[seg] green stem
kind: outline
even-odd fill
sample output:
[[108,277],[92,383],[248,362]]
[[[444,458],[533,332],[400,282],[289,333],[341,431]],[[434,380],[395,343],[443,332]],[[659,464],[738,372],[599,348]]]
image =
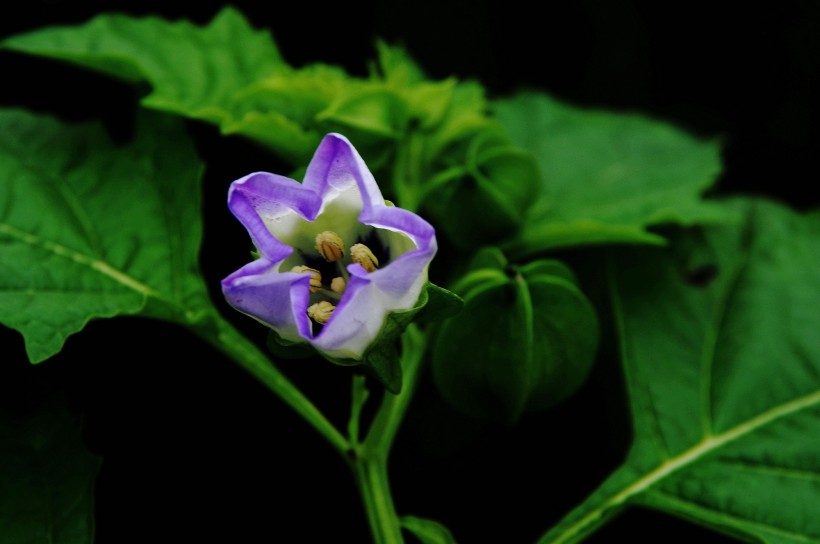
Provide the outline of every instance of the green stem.
[[374,539],[377,544],[403,543],[400,521],[394,506],[388,480],[387,469],[387,462],[392,444],[415,391],[425,350],[426,336],[414,325],[410,325],[402,337],[402,366],[404,386],[398,396],[385,391],[385,396],[365,439],[357,449],[351,463],[360,492]]
[[209,328],[192,328],[198,335],[237,363],[273,392],[303,418],[341,454],[345,456],[350,448],[349,441],[326,418],[301,391],[276,368],[266,355],[229,323],[219,316],[215,316],[217,328],[217,335]]
[[415,325],[410,325],[402,337],[402,355],[403,389],[397,396],[385,391],[384,398],[363,444],[365,451],[377,453],[387,457],[396,434],[415,392],[419,377],[425,349],[426,337]]
[[386,459],[380,456],[364,456],[356,458],[353,464],[354,473],[367,515],[375,544],[403,544],[400,522],[394,506],[388,480]]

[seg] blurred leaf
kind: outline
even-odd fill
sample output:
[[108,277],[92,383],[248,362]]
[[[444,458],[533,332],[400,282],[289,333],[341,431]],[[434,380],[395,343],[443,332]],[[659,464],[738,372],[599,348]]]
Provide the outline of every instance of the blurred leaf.
[[0,541],[11,544],[91,544],[94,540],[94,483],[101,463],[99,458],[89,453],[80,440],[80,422],[58,406],[42,407],[39,414],[26,421],[11,423],[7,415],[0,423],[0,534]]
[[402,528],[414,535],[422,544],[456,544],[456,540],[448,529],[436,521],[412,516],[402,516],[400,520]]
[[404,131],[407,120],[406,104],[401,98],[399,94],[379,84],[349,89],[345,92],[340,94],[328,108],[317,115],[317,120],[335,123],[344,127],[359,130],[383,138],[397,138]]
[[745,217],[745,224],[686,233],[668,251],[635,249],[618,254],[612,277],[614,309],[618,323],[624,368],[631,404],[635,441],[626,462],[591,496],[544,537],[541,542],[578,542],[615,512],[632,503],[660,509],[752,542],[786,543],[820,542],[820,339],[817,332],[817,309],[820,305],[820,226],[817,216],[801,216],[770,202],[736,200],[731,206]]
[[[155,17],[136,18],[123,15],[101,15],[80,26],[47,28],[7,39],[1,45],[7,49],[66,61],[129,81],[150,83],[152,91],[142,99],[142,104],[147,107],[217,124],[225,134],[242,134],[268,145],[289,159],[297,162],[309,159],[322,134],[314,133],[304,121],[305,109],[314,114],[328,104],[316,105],[316,94],[327,86],[328,72],[309,69],[303,75],[289,67],[282,58],[269,32],[254,30],[238,11],[229,7],[222,10],[208,26],[200,27],[187,21],[171,22]],[[259,91],[259,84],[268,86],[267,105],[256,110],[248,107],[249,95]],[[278,100],[272,100],[277,82],[286,84],[278,90]]]
[[224,8],[208,26],[198,26],[186,21],[170,22],[154,17],[137,18],[120,15],[102,15],[81,26],[44,29],[6,39],[1,46],[11,50],[66,61],[132,82],[147,82],[153,89],[141,102],[145,106],[217,124],[224,134],[240,134],[264,144],[295,164],[307,163],[324,133],[337,131],[346,133],[368,157],[368,163],[388,159],[385,139],[391,147],[405,132],[411,119],[420,130],[436,131],[439,125],[446,127],[437,138],[436,149],[464,131],[464,125],[483,120],[483,97],[479,112],[460,113],[465,103],[451,109],[456,81],[426,82],[423,73],[403,49],[378,42],[379,68],[370,79],[351,78],[340,68],[319,64],[293,69],[282,58],[269,32],[254,30],[245,18],[233,8]]
[[201,321],[210,310],[208,296],[198,272],[198,250],[201,237],[200,196],[199,184],[202,167],[180,125],[164,117],[143,118],[134,142],[125,148],[112,145],[98,125],[65,126],[52,119],[18,111],[0,111],[0,243],[0,322],[23,333],[30,361],[37,363],[60,351],[67,336],[81,330],[91,318],[135,313],[192,324]]
[[[432,163],[437,160],[441,161],[442,156],[448,159],[447,155],[458,145],[487,130],[496,130],[497,126],[486,114],[488,106],[483,87],[477,82],[461,82],[453,88],[449,104],[434,132],[425,139],[425,162]],[[463,164],[463,158],[461,154],[457,154],[456,164]],[[450,165],[446,163],[437,165],[442,169]]]
[[466,165],[451,168],[432,180],[426,189],[430,193],[425,197],[426,205],[425,209],[453,244],[461,248],[470,249],[478,246],[500,242],[518,230],[524,217],[524,212],[532,203],[532,194],[538,191],[539,179],[538,166],[531,154],[499,141],[492,130],[473,138],[466,155]]
[[155,17],[135,18],[122,15],[100,15],[82,26],[49,28],[10,38],[3,42],[3,47],[17,51],[63,60],[131,81],[148,81],[154,90],[142,100],[145,106],[219,123],[230,117],[225,108],[238,90],[274,73],[285,65],[269,33],[252,29],[242,15],[233,8],[224,8],[207,27],[198,27],[187,21],[171,22]]
[[475,261],[487,266],[475,268],[456,284],[455,290],[464,295],[465,310],[443,325],[437,336],[432,359],[434,380],[442,395],[459,410],[476,417],[514,421],[525,411],[543,409],[563,400],[579,388],[587,376],[594,360],[598,337],[597,319],[591,304],[577,287],[571,271],[558,261],[540,261],[520,267],[508,267],[502,256],[489,249],[479,253]]
[[422,69],[410,56],[403,48],[390,45],[381,40],[377,40],[376,45],[378,65],[377,70],[385,81],[390,85],[399,88],[408,86],[423,82],[426,78]]
[[701,200],[700,194],[713,184],[721,170],[720,149],[717,142],[698,140],[672,126],[635,114],[620,114],[572,107],[541,93],[525,93],[493,103],[497,117],[508,131],[513,143],[533,153],[538,160],[543,178],[540,194],[527,215],[521,234],[504,248],[513,255],[521,257],[558,247],[616,242],[662,244],[664,238],[647,231],[646,227],[663,223],[691,224],[701,222],[717,222],[725,216],[717,205]]

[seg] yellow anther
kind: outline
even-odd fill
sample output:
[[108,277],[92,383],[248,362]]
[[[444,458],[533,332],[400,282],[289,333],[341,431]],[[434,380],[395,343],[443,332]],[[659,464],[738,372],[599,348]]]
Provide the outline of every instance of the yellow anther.
[[331,281],[330,288],[333,292],[340,294],[344,293],[346,288],[346,284],[345,280],[341,277],[336,277]]
[[310,283],[310,292],[315,293],[322,288],[322,281],[321,274],[318,270],[302,265],[298,266],[294,266],[291,270],[291,272],[299,273],[303,273],[307,272],[311,274]]
[[321,301],[308,307],[307,312],[309,317],[320,324],[325,324],[330,318],[335,308],[335,306],[329,302],[325,301]]
[[376,270],[379,264],[378,260],[369,248],[363,244],[359,243],[354,245],[350,248],[351,260],[360,265],[368,272],[372,272]]
[[339,235],[332,231],[324,231],[316,236],[315,243],[315,248],[327,262],[336,262],[343,258],[345,254],[343,242]]

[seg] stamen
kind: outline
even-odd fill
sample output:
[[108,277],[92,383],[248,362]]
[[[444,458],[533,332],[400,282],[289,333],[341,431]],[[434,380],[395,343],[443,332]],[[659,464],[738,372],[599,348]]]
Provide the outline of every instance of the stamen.
[[363,244],[357,243],[350,248],[351,260],[360,265],[368,272],[373,272],[377,269],[379,264],[378,260],[369,248]]
[[315,248],[327,262],[336,262],[342,259],[345,254],[343,242],[339,235],[332,231],[324,231],[316,236],[315,243]]
[[341,277],[336,277],[331,281],[330,288],[333,292],[340,294],[344,293],[346,286],[346,281]]
[[321,301],[308,307],[307,312],[309,317],[311,318],[319,324],[324,325],[330,318],[335,308],[335,306],[329,302],[325,301]]
[[311,274],[310,283],[310,292],[315,293],[322,288],[322,281],[321,274],[318,270],[308,267],[304,265],[294,266],[291,270],[291,272],[299,273],[303,273],[307,272]]

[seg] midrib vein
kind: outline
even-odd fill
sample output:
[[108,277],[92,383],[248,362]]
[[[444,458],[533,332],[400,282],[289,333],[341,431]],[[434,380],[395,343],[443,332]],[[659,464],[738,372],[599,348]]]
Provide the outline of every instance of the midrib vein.
[[164,300],[163,296],[157,291],[104,262],[52,241],[24,231],[4,223],[0,223],[0,234],[4,234],[17,239],[27,244],[40,247],[58,256],[69,259],[77,263],[85,266],[145,296]]
[[721,433],[710,436],[684,452],[671,458],[610,497],[565,530],[557,538],[550,540],[542,539],[542,542],[561,543],[566,542],[601,517],[604,512],[623,503],[635,495],[642,492],[672,474],[727,444],[779,419],[808,408],[820,404],[820,388],[811,393],[770,409],[747,421]]

